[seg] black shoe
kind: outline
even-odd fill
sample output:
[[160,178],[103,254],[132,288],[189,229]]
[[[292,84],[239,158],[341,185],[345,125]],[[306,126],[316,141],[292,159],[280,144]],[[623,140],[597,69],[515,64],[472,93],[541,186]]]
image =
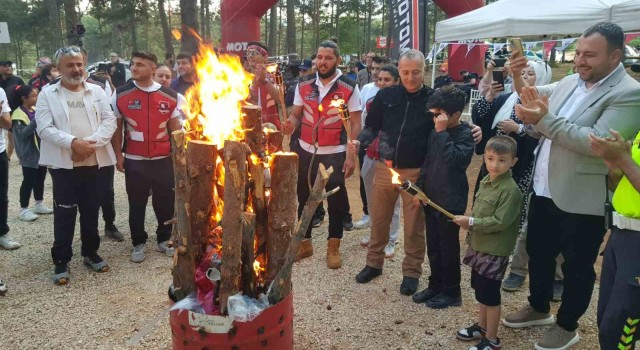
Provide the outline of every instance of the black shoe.
[[356,282],[364,284],[369,282],[375,278],[376,277],[382,274],[382,269],[379,269],[368,266],[365,266],[365,267],[361,272],[357,274],[356,278]]
[[315,228],[319,227],[324,220],[324,217],[314,217],[311,224],[313,228]]
[[118,242],[120,242],[124,240],[124,236],[123,235],[114,224],[105,224],[105,228],[104,232],[106,237],[112,238],[114,240]]
[[415,294],[412,296],[412,300],[416,303],[424,303],[439,294],[437,291],[427,288]]
[[344,230],[349,231],[353,230],[354,228],[354,226],[352,220],[352,216],[350,213],[346,213],[343,220],[343,226]]
[[443,309],[452,306],[462,306],[462,300],[460,296],[456,297],[452,297],[441,293],[427,301],[426,302],[426,306],[435,309]]
[[416,293],[419,282],[418,278],[416,278],[404,276],[400,288],[400,293],[407,296],[412,295]]

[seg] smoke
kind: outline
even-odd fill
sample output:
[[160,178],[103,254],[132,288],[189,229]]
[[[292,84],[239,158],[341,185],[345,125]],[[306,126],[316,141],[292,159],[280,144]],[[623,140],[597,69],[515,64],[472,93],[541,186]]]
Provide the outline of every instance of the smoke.
[[379,134],[379,148],[378,150],[382,159],[389,160],[393,160],[394,156],[395,149],[391,142],[391,138],[384,132],[382,130]]

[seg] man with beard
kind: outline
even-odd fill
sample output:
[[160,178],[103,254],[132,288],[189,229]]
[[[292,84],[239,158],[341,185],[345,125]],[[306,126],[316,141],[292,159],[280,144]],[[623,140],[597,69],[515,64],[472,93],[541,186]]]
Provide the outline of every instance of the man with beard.
[[[157,221],[157,251],[173,257],[174,249],[168,246],[172,226],[164,224],[173,217],[174,205],[174,184],[173,165],[171,155],[170,133],[180,129],[180,112],[178,108],[178,94],[152,80],[157,66],[157,58],[154,54],[142,52],[133,52],[131,65],[132,81],[118,88],[112,99],[112,106],[118,119],[117,128],[112,141],[116,154],[118,171],[125,173],[125,183],[129,205],[129,224],[134,248],[131,257],[131,262],[140,263],[145,259],[145,249],[148,235],[145,229],[145,213],[150,191],[152,191],[152,202]],[[127,146],[123,149],[123,130]]]
[[[293,109],[289,118],[283,127],[284,134],[291,134],[297,125],[302,122],[300,139],[298,188],[299,216],[310,194],[306,173],[311,169],[312,182],[315,177],[319,163],[334,169],[326,186],[327,191],[339,187],[339,191],[328,198],[329,232],[327,255],[327,266],[332,269],[340,268],[342,264],[339,248],[344,229],[343,224],[344,216],[348,211],[348,200],[345,185],[345,179],[351,176],[354,170],[356,153],[355,141],[348,145],[347,140],[356,140],[361,128],[361,112],[359,90],[355,82],[345,76],[337,68],[341,60],[338,46],[335,42],[328,40],[320,44],[316,57],[317,73],[303,78],[297,86]],[[337,108],[329,106],[333,100],[342,100],[347,105],[350,115],[351,135],[347,135]],[[313,248],[311,240],[311,228],[310,226],[298,252],[299,259],[313,255]]]
[[110,140],[116,128],[116,120],[105,92],[98,86],[86,83],[84,77],[85,64],[81,49],[75,45],[57,50],[55,57],[55,61],[62,76],[61,80],[44,88],[38,97],[35,120],[41,141],[40,165],[49,167],[53,185],[54,211],[54,242],[51,251],[54,264],[54,284],[66,285],[70,278],[68,265],[72,256],[72,245],[78,210],[80,213],[81,253],[84,258],[84,264],[97,272],[108,272],[109,266],[97,253],[100,243],[98,232],[98,215],[99,207],[98,178],[105,167],[114,165],[116,161]]
[[174,79],[171,83],[170,88],[184,96],[186,96],[186,92],[189,88],[195,84],[196,79],[196,75],[193,64],[193,59],[191,55],[187,53],[180,53],[177,57],[176,63],[177,69],[178,77]]

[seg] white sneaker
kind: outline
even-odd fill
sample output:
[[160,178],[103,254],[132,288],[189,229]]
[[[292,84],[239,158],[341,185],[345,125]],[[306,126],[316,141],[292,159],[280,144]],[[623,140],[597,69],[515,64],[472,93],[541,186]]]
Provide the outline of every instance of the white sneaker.
[[357,229],[362,229],[370,227],[370,219],[369,215],[365,215],[367,214],[363,215],[362,219],[355,223],[354,224],[354,228]]
[[147,244],[144,243],[134,246],[131,256],[131,261],[135,263],[140,263],[145,260],[145,249],[146,245]]
[[370,236],[368,235],[364,237],[363,238],[360,243],[361,246],[367,247],[369,245],[370,241]]
[[20,248],[21,246],[18,242],[14,241],[8,234],[4,234],[6,235],[0,236],[0,247],[1,247],[8,250],[12,250]]
[[157,248],[156,246],[156,251],[163,253],[170,257],[173,257],[175,250],[176,249],[172,247],[168,247],[168,241],[163,241],[165,242],[158,243]]
[[5,295],[8,289],[5,283],[0,279],[0,296],[1,296]]
[[389,242],[385,248],[384,247],[385,257],[389,259],[394,257],[395,253],[395,242],[389,241]]
[[36,214],[30,209],[27,209],[29,210],[22,211],[19,216],[19,219],[23,221],[30,222],[35,220],[39,218],[40,217]]
[[47,206],[42,202],[35,204],[31,210],[32,211],[37,214],[51,214],[53,213],[53,209],[52,209]]

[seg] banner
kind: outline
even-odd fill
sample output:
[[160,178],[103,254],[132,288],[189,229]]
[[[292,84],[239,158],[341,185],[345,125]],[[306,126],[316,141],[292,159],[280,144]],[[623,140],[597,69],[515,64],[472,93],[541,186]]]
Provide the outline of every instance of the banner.
[[391,33],[392,31],[391,42],[397,44],[392,46],[390,53],[391,58],[398,59],[401,52],[410,49],[415,49],[425,53],[424,41],[422,37],[427,30],[425,25],[424,10],[426,0],[391,0],[391,12],[392,20]]
[[629,33],[625,35],[625,44],[627,44],[633,40],[634,39],[638,37],[640,37],[640,33]]
[[494,42],[493,47],[492,55],[494,55],[503,48],[506,44],[507,43],[495,43]]
[[551,51],[556,45],[556,41],[546,41],[543,43],[544,57],[546,58],[550,55]]
[[540,42],[523,42],[524,49],[527,51],[531,51],[533,47],[534,47]]
[[453,56],[458,49],[463,45],[461,44],[452,44],[451,47],[450,52],[450,56]]
[[436,43],[434,43],[431,48],[431,49],[426,57],[426,60],[430,62],[434,55],[434,51],[436,50]]
[[469,52],[477,45],[474,43],[470,43],[468,44],[467,45],[467,52],[465,56],[465,57],[468,56]]
[[565,51],[566,48],[573,43],[576,39],[572,38],[568,38],[570,39],[562,39],[561,42],[561,49],[558,51]]
[[383,49],[387,47],[387,38],[383,36],[378,36],[376,39],[376,48],[381,49]]

